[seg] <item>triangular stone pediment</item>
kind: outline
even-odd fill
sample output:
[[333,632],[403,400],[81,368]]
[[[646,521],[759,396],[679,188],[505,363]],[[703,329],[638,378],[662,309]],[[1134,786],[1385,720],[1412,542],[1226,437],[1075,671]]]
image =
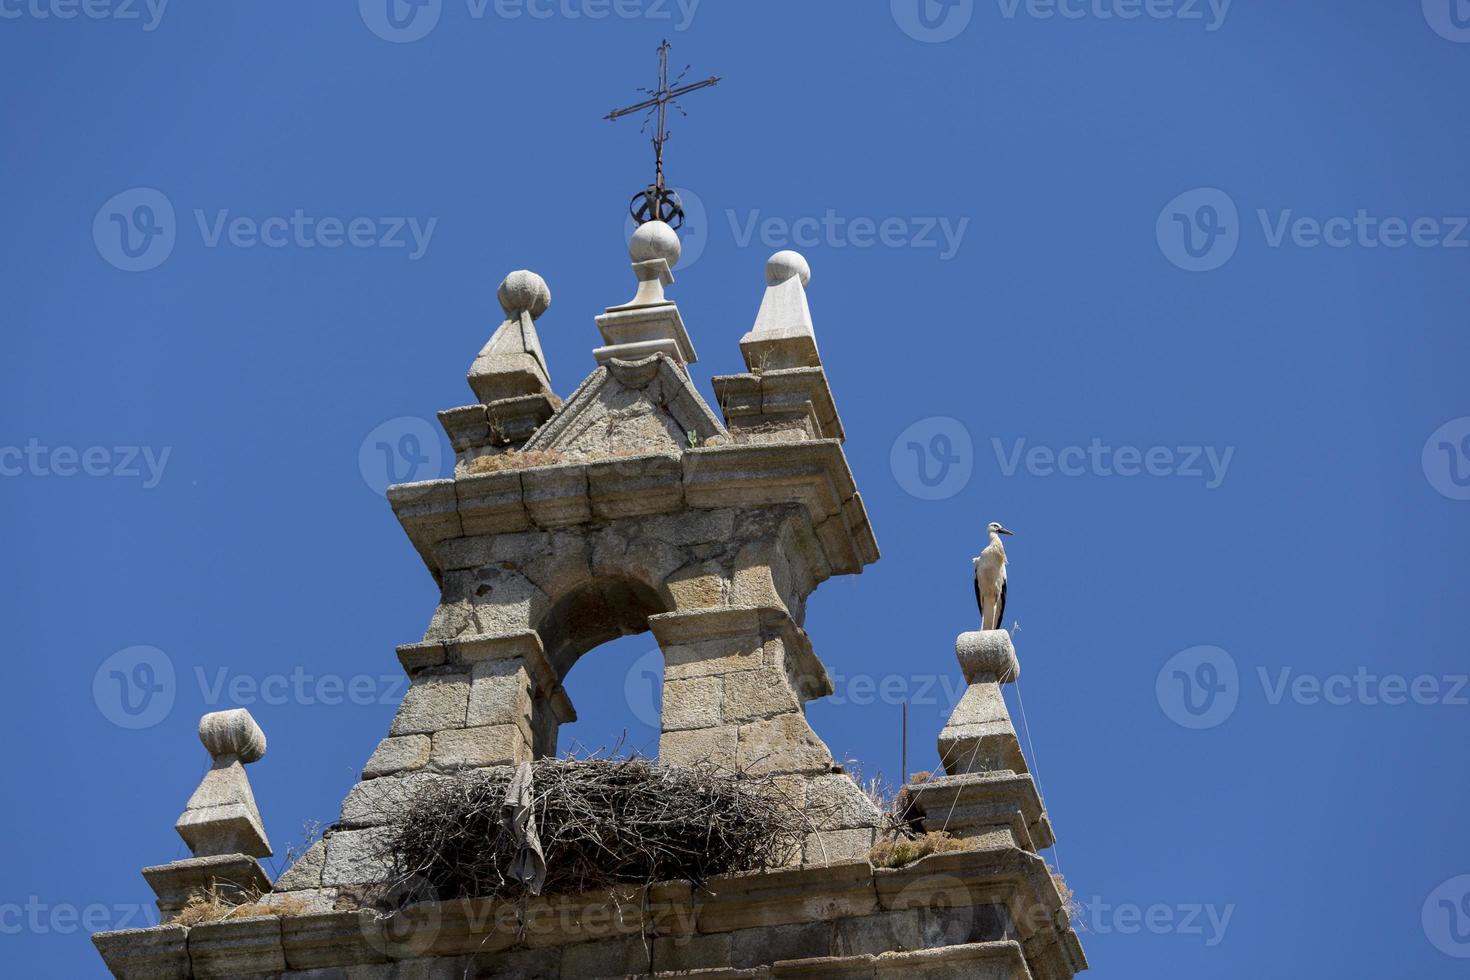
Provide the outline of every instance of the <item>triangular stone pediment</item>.
[[595,371],[524,447],[525,451],[556,452],[573,459],[590,459],[617,456],[683,453],[686,449],[723,443],[730,437],[683,370],[667,355],[657,354],[636,361],[610,360]]

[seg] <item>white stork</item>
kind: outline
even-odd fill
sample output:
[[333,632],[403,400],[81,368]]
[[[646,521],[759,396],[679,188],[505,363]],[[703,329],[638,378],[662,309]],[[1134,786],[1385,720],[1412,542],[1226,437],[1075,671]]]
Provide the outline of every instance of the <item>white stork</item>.
[[982,629],[988,630],[1002,628],[1007,592],[1007,559],[1001,536],[1014,534],[998,522],[992,522],[988,524],[989,545],[973,560],[975,593],[981,617]]

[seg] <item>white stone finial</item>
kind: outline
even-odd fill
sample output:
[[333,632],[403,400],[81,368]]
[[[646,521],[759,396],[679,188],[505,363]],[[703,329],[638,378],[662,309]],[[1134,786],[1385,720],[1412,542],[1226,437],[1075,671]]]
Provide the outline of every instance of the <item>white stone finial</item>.
[[216,762],[224,758],[236,758],[243,763],[253,763],[265,756],[267,745],[265,735],[246,708],[204,714],[199,722],[199,738]]
[[482,404],[531,395],[553,397],[546,363],[533,322],[548,310],[552,300],[549,286],[541,276],[528,270],[516,270],[506,276],[497,290],[497,298],[505,313],[505,320],[478,354],[468,374],[468,382]]
[[793,250],[786,250],[775,253],[768,261],[766,267],[766,280],[768,286],[777,286],[795,277],[800,277],[803,288],[809,286],[812,274],[809,263],[800,253]]
[[243,766],[261,759],[266,751],[265,735],[245,708],[205,714],[199,723],[199,737],[212,758],[212,766],[191,797],[175,826],[195,857],[241,854],[253,857],[268,857],[272,852]]
[[754,327],[739,341],[748,368],[761,371],[822,366],[815,339],[812,319],[805,290],[811,279],[811,269],[806,259],[798,252],[787,250],[775,253],[767,262],[765,272],[767,287]]
[[677,264],[682,254],[682,245],[675,229],[663,221],[650,221],[639,226],[635,231],[629,243],[629,258],[636,264],[662,259],[667,262],[670,270]]
[[594,357],[600,364],[615,359],[632,361],[662,352],[684,366],[695,361],[696,355],[675,303],[665,296],[664,288],[674,282],[673,269],[682,255],[682,247],[675,229],[663,221],[649,221],[639,226],[630,239],[628,250],[638,285],[636,295],[626,303],[609,308],[596,319],[606,345],[594,350]]
[[523,313],[528,313],[533,320],[538,319],[551,305],[551,293],[545,280],[537,274],[528,270],[516,270],[505,277],[497,292],[498,300],[508,319],[516,319]]

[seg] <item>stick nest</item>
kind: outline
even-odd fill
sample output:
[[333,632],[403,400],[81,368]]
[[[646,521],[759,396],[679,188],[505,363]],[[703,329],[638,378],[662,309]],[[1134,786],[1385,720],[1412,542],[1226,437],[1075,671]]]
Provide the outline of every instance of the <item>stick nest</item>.
[[[772,778],[730,772],[707,763],[679,767],[658,765],[637,757],[625,759],[546,759],[533,763],[533,811],[548,869],[542,894],[574,893],[624,884],[640,885],[680,879],[700,886],[712,875],[784,867],[797,852],[810,828],[808,819],[780,790]],[[501,828],[500,812],[512,774],[511,769],[474,771],[430,786],[408,803],[385,845],[397,885],[410,885],[417,896],[447,899],[521,896],[525,888],[506,874],[515,853],[515,840]]]

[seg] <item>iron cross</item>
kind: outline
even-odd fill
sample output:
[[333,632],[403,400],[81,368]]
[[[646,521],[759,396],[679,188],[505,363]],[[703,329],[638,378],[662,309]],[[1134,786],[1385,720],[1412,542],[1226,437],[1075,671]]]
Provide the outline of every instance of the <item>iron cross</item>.
[[668,56],[672,46],[665,40],[659,48],[660,68],[658,87],[652,90],[640,89],[652,97],[634,105],[614,111],[605,117],[610,122],[647,109],[643,130],[647,130],[648,122],[656,120],[656,131],[653,141],[656,160],[656,181],[632,199],[630,211],[640,224],[655,220],[662,220],[677,228],[682,224],[684,215],[678,196],[666,187],[663,165],[663,149],[670,137],[667,124],[669,106],[687,115],[677,101],[680,97],[717,84],[721,79],[717,76],[686,85],[679,84],[689,70],[688,66],[670,85]]

